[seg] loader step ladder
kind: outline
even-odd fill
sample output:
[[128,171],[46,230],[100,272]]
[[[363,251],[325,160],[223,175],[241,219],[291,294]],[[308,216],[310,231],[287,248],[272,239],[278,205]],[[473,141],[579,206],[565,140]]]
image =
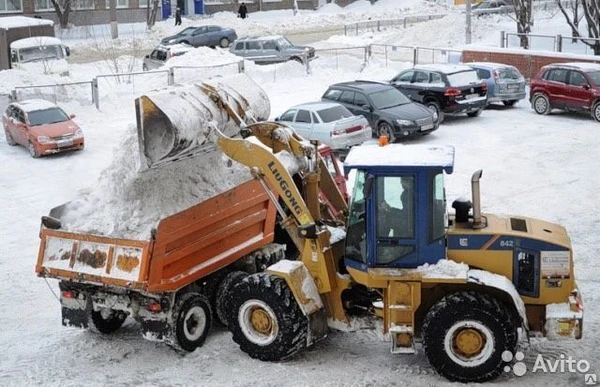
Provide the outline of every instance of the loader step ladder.
[[387,288],[384,292],[384,319],[387,325],[391,343],[391,353],[396,354],[412,354],[416,353],[414,342],[415,313],[420,304],[421,298],[421,287],[419,282],[414,282],[391,280]]

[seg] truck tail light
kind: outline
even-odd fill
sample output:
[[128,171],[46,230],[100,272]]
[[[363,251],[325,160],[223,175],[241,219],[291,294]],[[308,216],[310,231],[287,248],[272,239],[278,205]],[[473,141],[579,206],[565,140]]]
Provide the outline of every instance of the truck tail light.
[[62,297],[68,299],[73,299],[77,298],[77,294],[75,291],[69,290],[67,291],[62,291],[61,294]]
[[152,300],[147,306],[147,309],[152,312],[158,312],[162,311],[162,307],[160,303],[156,301]]
[[459,96],[462,94],[460,89],[454,88],[449,88],[445,90],[444,95],[447,96]]

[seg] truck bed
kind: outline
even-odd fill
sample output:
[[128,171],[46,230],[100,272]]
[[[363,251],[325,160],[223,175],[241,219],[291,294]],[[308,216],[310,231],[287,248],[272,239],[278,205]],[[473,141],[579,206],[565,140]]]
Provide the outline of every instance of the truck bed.
[[273,241],[276,209],[258,181],[251,180],[185,210],[163,219],[159,223],[153,238],[146,240],[121,239],[103,236],[50,229],[42,225],[40,233],[41,240],[36,268],[37,276],[61,279],[68,279],[79,282],[128,288],[152,292],[163,292],[174,291],[235,261],[247,254]]

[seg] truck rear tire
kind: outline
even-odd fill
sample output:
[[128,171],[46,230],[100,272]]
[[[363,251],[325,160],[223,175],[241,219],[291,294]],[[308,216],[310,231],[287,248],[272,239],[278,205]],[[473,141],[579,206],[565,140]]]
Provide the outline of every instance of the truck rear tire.
[[296,354],[307,345],[308,322],[284,279],[265,273],[258,273],[249,276],[233,288],[233,300],[229,319],[230,323],[229,329],[233,334],[233,340],[239,345],[241,350],[253,358],[265,361],[277,361]]
[[473,291],[464,291],[448,295],[433,306],[425,317],[422,329],[423,335],[423,346],[430,363],[439,374],[452,381],[467,383],[475,382],[479,383],[493,380],[502,373],[505,363],[502,358],[503,352],[509,351],[514,355],[517,338],[517,328],[514,322],[514,318],[505,306],[489,295]]
[[210,329],[212,318],[210,305],[208,300],[204,295],[187,293],[183,295],[177,302],[175,309],[175,335],[178,345],[184,350],[192,352],[197,348],[203,345]]
[[230,311],[234,286],[239,283],[248,276],[248,273],[241,271],[234,271],[227,274],[223,280],[219,284],[216,291],[215,302],[215,307],[217,318],[226,328],[229,324],[228,320],[230,315],[229,311]]
[[118,330],[122,325],[126,319],[125,313],[107,309],[97,311],[91,311],[91,323],[92,330],[105,334],[110,334]]

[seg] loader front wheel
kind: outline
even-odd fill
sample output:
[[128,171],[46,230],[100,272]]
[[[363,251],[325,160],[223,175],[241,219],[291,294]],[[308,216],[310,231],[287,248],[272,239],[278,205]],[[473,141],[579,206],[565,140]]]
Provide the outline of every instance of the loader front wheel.
[[189,295],[184,295],[178,302],[176,309],[176,318],[175,335],[179,346],[186,351],[192,352],[197,348],[202,346],[208,334],[211,324],[211,311],[209,301],[204,295],[198,294],[191,294]]
[[429,361],[439,374],[452,381],[467,383],[479,383],[493,380],[501,374],[505,365],[502,354],[507,351],[514,355],[517,331],[514,320],[504,305],[489,295],[473,291],[467,291],[449,294],[430,309],[423,323],[423,345]]
[[116,311],[109,309],[102,309],[98,311],[92,311],[91,314],[92,329],[96,331],[104,334],[108,334],[112,333],[116,331],[121,327],[124,322],[126,318],[126,314],[122,312]]
[[225,326],[229,325],[228,319],[230,315],[228,310],[230,309],[234,286],[248,276],[248,273],[241,271],[234,271],[227,274],[219,284],[216,290],[215,305],[216,314],[219,321]]
[[258,273],[249,276],[233,288],[233,292],[229,323],[229,328],[233,334],[233,340],[240,345],[241,350],[254,358],[266,361],[277,361],[293,355],[306,346],[308,327],[308,322],[284,279],[265,273]]

